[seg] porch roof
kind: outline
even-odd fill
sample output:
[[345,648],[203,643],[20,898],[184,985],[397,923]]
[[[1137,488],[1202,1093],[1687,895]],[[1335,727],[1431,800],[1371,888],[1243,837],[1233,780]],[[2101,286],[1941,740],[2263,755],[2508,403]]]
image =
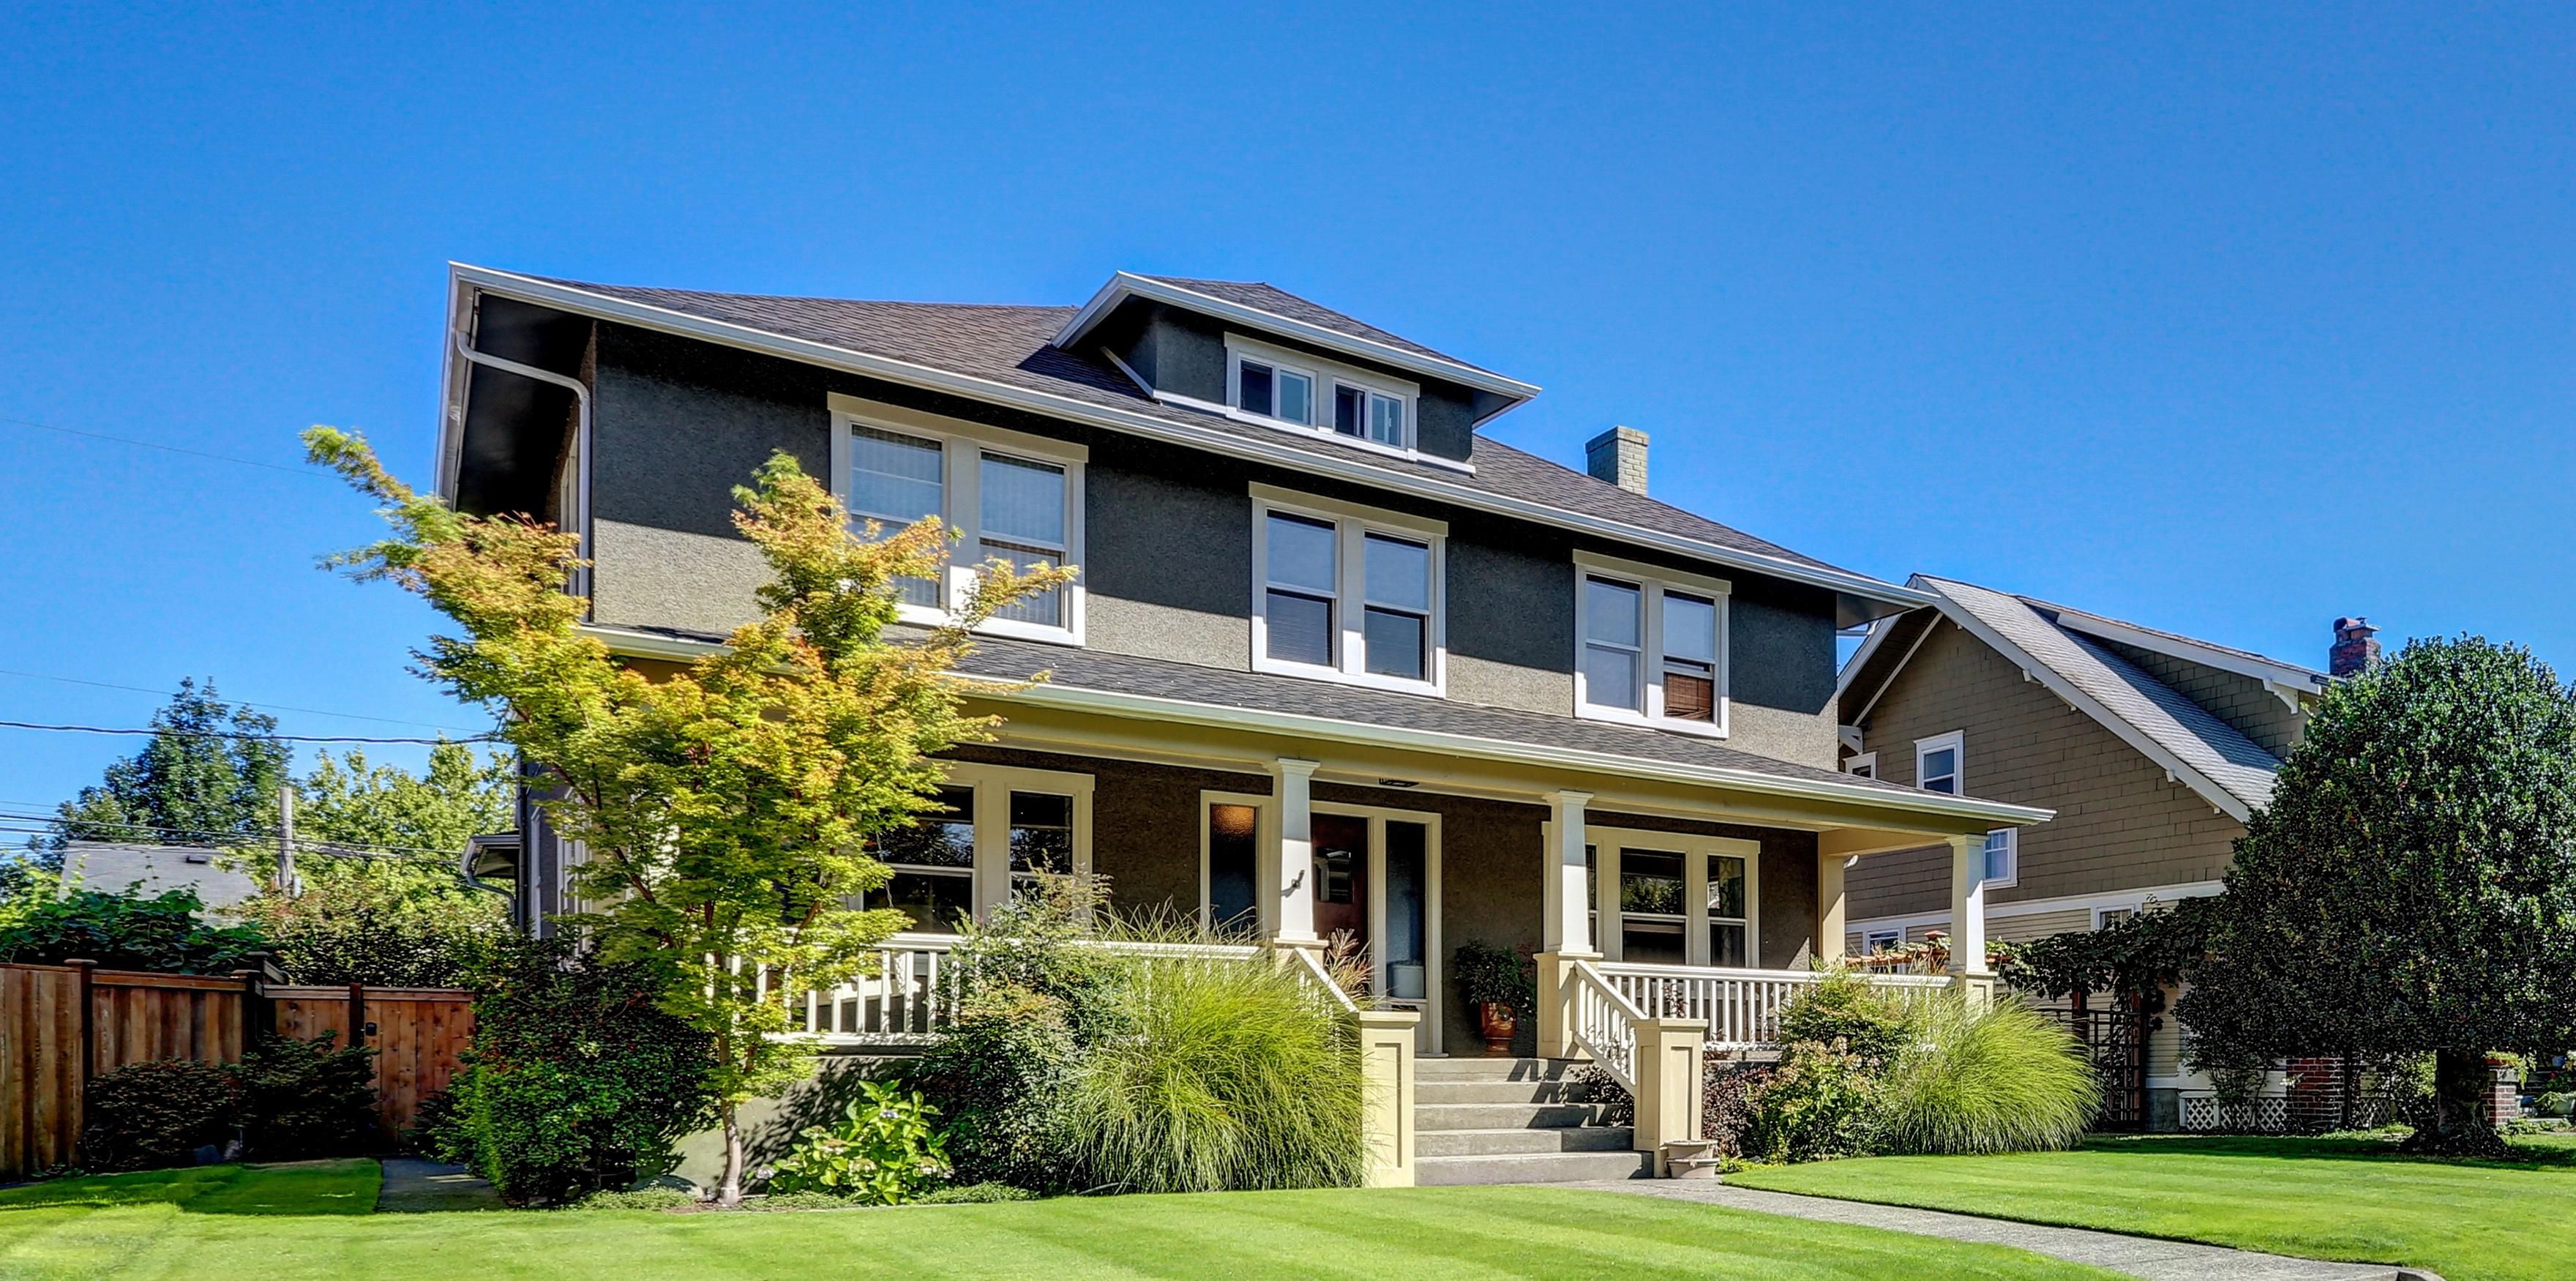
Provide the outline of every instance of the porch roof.
[[[1979,819],[1999,825],[2027,825],[2052,818],[2052,810],[1938,793],[1762,756],[1705,737],[1337,684],[1329,681],[1225,669],[999,637],[979,637],[959,674],[1005,683],[1047,678],[1008,696],[1013,699],[1125,717],[1223,724],[1341,740],[1614,772],[1876,808],[1899,814]],[[654,639],[673,647],[661,656],[680,657],[716,643],[715,639],[676,631],[598,628],[613,650],[650,655]]]

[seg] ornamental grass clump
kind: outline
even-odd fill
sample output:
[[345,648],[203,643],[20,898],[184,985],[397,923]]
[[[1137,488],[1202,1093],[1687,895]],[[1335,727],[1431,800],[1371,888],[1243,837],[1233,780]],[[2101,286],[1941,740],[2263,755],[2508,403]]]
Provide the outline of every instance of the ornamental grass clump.
[[2100,1105],[2100,1083],[2073,1036],[2019,1000],[2003,999],[1979,1008],[1945,994],[1905,1003],[1910,1037],[1890,1062],[1878,1091],[1878,1132],[1881,1151],[1920,1154],[1955,1154],[2064,1149],[2082,1138]]
[[1101,1034],[1081,1057],[1070,1084],[1065,1116],[1070,1151],[1095,1186],[1134,1193],[1356,1186],[1366,1168],[1359,1044],[1354,1031],[1318,1000],[1297,970],[1258,959],[1154,955],[1126,957],[1126,974],[1098,998]]

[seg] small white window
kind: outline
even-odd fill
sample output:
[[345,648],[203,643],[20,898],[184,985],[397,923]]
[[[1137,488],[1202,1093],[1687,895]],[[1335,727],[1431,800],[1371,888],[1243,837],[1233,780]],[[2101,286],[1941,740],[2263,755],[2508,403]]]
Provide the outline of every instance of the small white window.
[[2095,914],[2095,929],[2099,930],[2125,923],[2138,915],[2138,909],[2128,907],[2098,909]]
[[1903,944],[1903,933],[1901,929],[1887,928],[1864,931],[1862,955],[1874,955],[1896,949]]
[[1875,779],[1877,775],[1877,752],[1864,752],[1847,759],[1844,766],[1846,772],[1856,777]]
[[1987,885],[2010,886],[2017,882],[2017,860],[2018,852],[2017,829],[2006,828],[1989,831],[1984,848],[1984,879]]
[[[1084,447],[836,394],[830,397],[834,418],[831,482],[856,521],[876,522],[884,533],[935,515],[962,534],[943,579],[908,580],[901,585],[901,612],[906,621],[934,625],[945,622],[947,604],[973,588],[977,567],[994,558],[1023,569],[1081,563]],[[987,632],[1081,644],[1083,589],[1078,582],[1023,599],[999,611],[983,625]]]
[[1727,725],[1726,621],[1727,583],[1578,552],[1577,603],[1576,707],[1578,715],[1723,736]]
[[1416,693],[1442,693],[1445,654],[1441,604],[1444,524],[1254,485],[1256,589],[1253,605],[1253,655],[1255,670],[1332,679]]
[[1916,786],[1924,790],[1956,795],[1962,794],[1963,732],[1953,731],[1917,741],[1915,749]]
[[1298,429],[1382,451],[1414,453],[1414,422],[1421,389],[1411,382],[1237,335],[1228,335],[1228,407],[1236,416],[1274,426]]

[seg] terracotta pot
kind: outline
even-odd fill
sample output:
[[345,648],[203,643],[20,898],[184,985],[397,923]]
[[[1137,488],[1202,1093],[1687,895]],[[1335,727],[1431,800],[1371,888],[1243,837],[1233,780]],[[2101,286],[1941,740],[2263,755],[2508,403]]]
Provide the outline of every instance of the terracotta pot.
[[1501,1002],[1484,1002],[1478,1006],[1480,1033],[1486,1043],[1486,1055],[1497,1057],[1511,1055],[1511,1045],[1517,1025],[1515,1009],[1509,1004]]

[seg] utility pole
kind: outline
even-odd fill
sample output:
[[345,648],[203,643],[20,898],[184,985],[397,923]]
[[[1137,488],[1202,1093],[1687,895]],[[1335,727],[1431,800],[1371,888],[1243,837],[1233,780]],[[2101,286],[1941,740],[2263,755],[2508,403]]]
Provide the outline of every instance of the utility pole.
[[294,831],[295,790],[291,783],[284,783],[279,788],[280,813],[279,824],[279,842],[275,890],[286,897],[295,897],[298,893],[294,857],[295,836]]

